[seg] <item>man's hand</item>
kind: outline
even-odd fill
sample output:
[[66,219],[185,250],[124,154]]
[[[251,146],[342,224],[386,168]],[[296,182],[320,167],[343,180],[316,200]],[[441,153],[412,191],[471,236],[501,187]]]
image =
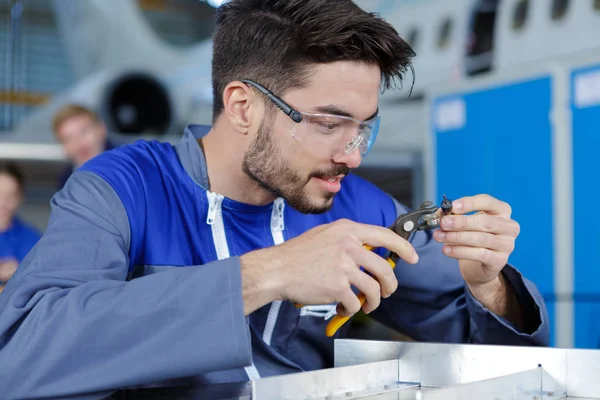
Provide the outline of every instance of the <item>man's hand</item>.
[[[472,197],[465,197],[454,201],[452,210],[455,215],[443,216],[441,222],[441,228],[434,233],[435,240],[444,243],[443,252],[448,256],[459,260],[461,273],[473,295],[491,311],[506,317],[510,309],[511,297],[515,295],[509,290],[508,285],[500,273],[514,249],[516,239],[521,231],[518,223],[511,219],[511,207],[506,203],[487,195],[477,195]],[[463,215],[472,212],[477,212],[471,215]]]
[[[351,288],[351,284],[365,294],[366,302],[362,308],[365,313],[370,313],[379,306],[381,297],[388,297],[397,289],[398,283],[392,269],[387,261],[375,253],[364,248],[365,244],[376,247],[383,247],[394,252],[408,263],[417,263],[418,257],[412,245],[387,228],[357,223],[347,220],[340,220],[332,223],[316,227],[278,246],[252,252],[241,257],[243,290],[246,315],[265,304],[275,300],[288,300],[302,304],[325,304],[338,301],[338,314],[347,316],[352,315],[361,309],[360,302]],[[374,276],[372,277],[360,270],[360,266]]]
[[0,259],[0,293],[4,288],[2,282],[6,282],[12,277],[18,266],[18,262],[14,259],[10,258],[10,259],[6,258],[4,259]]
[[10,258],[6,258],[4,259],[0,259],[0,282],[7,282],[13,275],[17,268],[19,264],[18,264],[17,260]]

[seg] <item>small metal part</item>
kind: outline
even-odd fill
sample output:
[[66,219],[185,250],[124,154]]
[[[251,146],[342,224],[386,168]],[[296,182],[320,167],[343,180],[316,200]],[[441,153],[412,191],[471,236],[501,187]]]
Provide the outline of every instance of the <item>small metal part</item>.
[[431,227],[435,227],[439,226],[440,220],[439,216],[436,214],[424,214],[422,218],[424,223],[428,226]]
[[406,221],[403,226],[404,231],[409,232],[411,232],[413,230],[414,226],[414,222],[409,220],[410,221]]
[[448,215],[452,213],[452,201],[447,198],[445,194],[443,195],[443,199],[441,203],[441,208],[444,214],[444,215]]
[[424,210],[429,209],[434,206],[432,201],[425,201],[420,205],[419,210]]

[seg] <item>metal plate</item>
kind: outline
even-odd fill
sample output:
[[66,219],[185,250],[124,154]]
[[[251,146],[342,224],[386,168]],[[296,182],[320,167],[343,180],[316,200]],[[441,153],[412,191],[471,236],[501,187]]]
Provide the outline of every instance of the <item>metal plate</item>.
[[600,398],[600,350],[565,349],[538,347],[499,346],[467,344],[448,344],[405,342],[384,342],[353,340],[337,340],[335,344],[335,366],[342,366],[394,359],[399,361],[399,380],[419,382],[426,387],[444,387],[480,381],[525,371],[540,367],[561,386],[565,388],[568,396]]
[[552,348],[399,342],[384,342],[353,340],[337,340],[335,346],[335,368],[264,378],[248,383],[242,382],[235,385],[203,385],[184,388],[160,388],[122,393],[118,399],[141,398],[205,398],[208,393],[211,399],[262,400],[346,400],[354,399],[387,400],[553,400],[573,398],[584,399],[600,399],[600,350],[576,350]]
[[398,361],[391,360],[365,365],[352,366],[300,373],[261,379],[253,382],[253,398],[263,400],[292,400],[325,399],[332,400],[358,398],[371,394],[389,390],[391,386],[398,383]]

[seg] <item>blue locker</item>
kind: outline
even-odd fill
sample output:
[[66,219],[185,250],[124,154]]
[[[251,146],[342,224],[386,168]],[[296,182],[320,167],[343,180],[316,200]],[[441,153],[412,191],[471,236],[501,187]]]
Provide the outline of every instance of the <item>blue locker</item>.
[[575,346],[579,348],[600,348],[600,270],[599,266],[600,254],[600,229],[592,216],[597,213],[596,201],[600,199],[600,188],[597,177],[600,142],[600,65],[574,70],[571,75],[571,95],[573,162],[573,210],[574,241],[573,246],[574,258]]
[[[550,120],[552,81],[548,75],[531,80],[517,82],[436,98],[433,104],[433,121],[446,121],[432,124],[433,130],[436,184],[436,200],[445,194],[452,199],[482,193],[486,193],[509,203],[513,210],[512,218],[521,224],[521,232],[516,242],[516,248],[509,261],[522,271],[524,275],[536,283],[547,301],[551,322],[554,317],[553,283],[554,269],[552,209],[552,132]],[[458,102],[463,104],[463,118],[459,115],[461,107],[447,105]],[[554,345],[554,332],[552,332],[552,345]],[[445,107],[451,112],[441,112]]]

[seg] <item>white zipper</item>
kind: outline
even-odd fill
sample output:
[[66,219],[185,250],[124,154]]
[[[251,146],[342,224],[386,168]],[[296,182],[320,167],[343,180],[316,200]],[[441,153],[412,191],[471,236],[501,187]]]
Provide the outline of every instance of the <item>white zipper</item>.
[[[275,245],[281,245],[284,241],[283,230],[285,229],[284,216],[284,212],[285,204],[282,198],[277,198],[274,202],[271,219],[271,232],[273,239]],[[272,336],[274,331],[282,301],[275,301],[271,303],[263,334],[263,340],[267,345],[271,345]]]
[[[222,212],[220,207],[224,196],[220,195],[221,194],[214,193],[207,191],[207,195],[209,202],[209,208],[207,216],[207,224],[212,225],[215,223],[215,219],[217,215],[217,212]],[[221,221],[222,223],[222,216]]]
[[[277,198],[274,203],[271,220],[271,229],[272,233],[275,232],[281,233],[285,229],[284,212],[285,204],[282,198]],[[275,239],[275,245],[278,245],[284,242],[283,237],[280,239]]]
[[[225,231],[221,205],[224,197],[216,193],[206,191],[209,202],[209,208],[206,223],[211,226],[211,231],[216,252],[219,260],[225,259],[230,257]],[[260,379],[260,375],[253,362],[251,365],[244,368],[250,380],[252,381]]]

